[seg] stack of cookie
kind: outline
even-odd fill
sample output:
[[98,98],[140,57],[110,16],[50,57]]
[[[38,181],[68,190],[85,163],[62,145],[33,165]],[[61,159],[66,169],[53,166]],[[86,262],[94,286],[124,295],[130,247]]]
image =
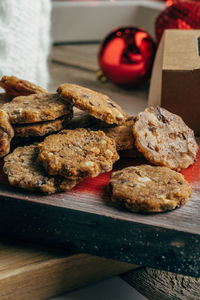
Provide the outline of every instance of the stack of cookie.
[[[1,110],[7,113],[10,122],[13,128],[14,132],[12,136],[12,144],[24,143],[30,140],[34,140],[36,137],[40,137],[63,129],[68,121],[72,118],[72,106],[64,102],[58,94],[51,94],[38,86],[27,81],[19,79],[13,76],[3,76],[0,81],[0,85],[6,92],[1,94]],[[9,146],[5,152],[1,151],[2,156],[9,152]]]
[[[95,177],[102,173],[111,171],[115,162],[119,159],[118,151],[131,151],[133,156],[142,155],[151,163],[158,166],[143,165],[135,167],[129,167],[112,173],[109,185],[112,201],[119,203],[132,211],[139,212],[159,212],[173,209],[186,203],[191,194],[191,188],[179,172],[195,162],[198,147],[193,132],[183,121],[180,117],[158,107],[150,107],[135,117],[127,116],[119,105],[107,96],[83,87],[73,84],[61,84],[54,95],[39,91],[30,95],[20,96],[10,92],[11,87],[4,83],[3,87],[14,99],[2,106],[3,113],[7,115],[7,119],[2,117],[2,122],[7,120],[6,127],[7,138],[12,139],[13,133],[8,125],[11,121],[16,136],[20,131],[20,136],[26,137],[31,131],[35,136],[37,131],[43,134],[50,133],[54,130],[59,130],[63,128],[55,125],[63,118],[67,118],[66,129],[55,134],[51,134],[38,144],[34,144],[16,149],[12,153],[5,157],[4,171],[8,176],[10,184],[26,189],[38,191],[51,194],[56,192],[69,190],[86,177]],[[73,123],[73,119],[69,121],[72,116],[72,106],[92,116],[95,121],[88,129],[81,128],[83,123]]]
[[[19,147],[5,158],[4,171],[8,176],[9,182],[13,185],[30,190],[35,190],[50,194],[59,191],[65,191],[70,189],[86,177],[95,177],[102,173],[112,171],[113,165],[119,158],[114,140],[106,136],[104,132],[98,130],[94,131],[81,128],[75,129],[62,130],[60,133],[49,135],[44,141],[37,145],[31,145],[23,147]],[[63,84],[58,89],[58,93],[53,95],[41,93],[27,96],[18,96],[8,103],[4,104],[2,108],[8,115],[12,124],[23,124],[41,121],[47,122],[51,116],[57,117],[61,113],[66,116],[66,109],[70,109],[73,105],[84,110],[94,117],[99,119],[111,125],[125,123],[127,116],[119,106],[107,96],[101,94],[79,86],[70,84]],[[67,90],[68,96],[64,95]]]

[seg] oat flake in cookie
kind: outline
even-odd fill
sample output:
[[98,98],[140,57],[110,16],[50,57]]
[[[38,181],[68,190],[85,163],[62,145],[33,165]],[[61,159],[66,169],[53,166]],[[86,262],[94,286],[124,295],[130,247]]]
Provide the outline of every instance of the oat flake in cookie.
[[115,142],[104,134],[102,131],[90,131],[80,128],[82,129],[68,130],[64,130],[55,135],[51,135],[45,138],[45,140],[38,145],[39,155],[38,153],[38,158],[50,175],[60,175],[70,179],[76,179],[80,177],[94,177],[102,173],[107,172],[112,170],[113,164],[119,157],[116,150]]
[[198,146],[195,139],[193,131],[188,127],[180,117],[160,107],[148,107],[145,111],[138,114],[133,125],[133,133],[135,137],[135,144],[139,151],[153,164],[165,166],[175,170],[180,171],[186,168],[190,165],[194,163],[198,149]]
[[28,81],[20,79],[14,76],[3,76],[0,81],[0,86],[5,90],[7,94],[13,97],[30,95],[31,94],[46,93],[48,92],[44,89]]
[[16,148],[12,153],[5,157],[4,161],[5,161],[3,169],[6,174],[7,174],[9,183],[14,186],[16,186],[27,190],[34,191],[38,191],[44,193],[50,194],[61,191],[65,191],[69,190],[75,186],[79,182],[75,180],[73,181],[60,176],[55,176],[55,177],[48,175],[42,166],[38,163],[37,158],[37,145],[29,145],[31,146],[20,147]]
[[112,196],[112,201],[120,204],[129,210],[135,212],[146,212],[144,213],[163,212],[168,210],[172,210],[185,204],[191,195],[191,188],[183,176],[183,175],[166,167],[161,167],[145,165],[141,165],[136,167],[129,167],[112,173],[109,185]]
[[53,120],[67,114],[72,114],[72,109],[71,105],[65,103],[61,97],[57,94],[34,94],[27,96],[20,96],[15,98],[10,102],[3,105],[1,109],[7,112],[9,116],[11,123],[14,124],[30,123],[46,121]]
[[73,84],[66,83],[60,85],[57,90],[60,95],[65,98],[67,102],[74,104],[78,108],[87,112],[96,118],[100,119],[104,121],[109,124],[122,124],[125,122],[127,115],[123,112],[122,108],[107,96],[89,89]]

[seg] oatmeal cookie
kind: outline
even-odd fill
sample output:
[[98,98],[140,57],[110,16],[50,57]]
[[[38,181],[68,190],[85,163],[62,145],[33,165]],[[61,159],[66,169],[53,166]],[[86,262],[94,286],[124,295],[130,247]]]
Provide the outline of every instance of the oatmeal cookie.
[[9,183],[14,186],[33,191],[38,191],[43,193],[50,194],[61,191],[66,191],[72,189],[78,182],[78,180],[68,180],[61,176],[55,176],[55,177],[48,175],[42,166],[38,163],[37,158],[37,145],[29,145],[31,146],[20,147],[16,148],[11,154],[7,155],[4,159],[5,163],[4,164],[3,169],[5,173],[8,177]]
[[163,212],[168,210],[172,210],[185,204],[191,195],[191,188],[183,176],[183,175],[166,167],[161,167],[145,165],[141,165],[136,167],[129,167],[112,173],[109,185],[110,191],[112,195],[112,201],[121,204],[129,210],[135,212],[146,212],[144,213]]
[[71,103],[78,108],[87,112],[96,118],[100,119],[104,121],[109,124],[122,124],[125,122],[127,115],[123,112],[122,108],[107,96],[89,89],[73,84],[66,83],[60,85],[57,90],[60,95],[69,103]]
[[11,123],[14,124],[32,123],[53,120],[62,116],[67,115],[72,113],[72,109],[71,105],[67,105],[63,100],[58,94],[34,94],[27,96],[20,96],[15,98],[10,102],[3,105],[1,109],[7,112],[9,116]]
[[152,163],[158,165],[166,166],[174,170],[180,171],[186,168],[190,165],[194,163],[198,149],[198,146],[195,139],[193,131],[186,125],[180,117],[160,107],[148,107],[145,111],[138,114],[133,125],[133,133],[135,137],[135,144],[139,151]]
[[9,120],[7,113],[2,110],[0,110],[0,157],[2,157],[9,153],[10,149],[10,144],[12,137],[13,139],[14,133],[14,132]]
[[28,81],[20,79],[14,76],[3,76],[0,81],[0,85],[6,92],[8,94],[13,97],[22,96],[26,96],[31,94],[46,93],[48,92],[44,89]]
[[135,140],[133,134],[133,128],[132,130],[133,124],[124,124],[126,125],[121,125],[102,129],[107,136],[115,140],[117,151],[125,150],[129,150],[135,148],[135,144],[134,146]]
[[38,123],[31,123],[27,124],[13,125],[14,133],[15,131],[15,137],[17,138],[21,138],[26,139],[32,137],[44,136],[51,133],[64,129],[67,124],[72,117],[72,113],[67,115],[51,121],[42,122]]
[[60,175],[70,179],[75,179],[84,176],[95,177],[100,174],[112,170],[113,164],[119,157],[116,150],[115,142],[109,138],[101,131],[89,131],[80,127],[80,129],[70,130],[64,130],[56,134],[46,137],[42,143],[38,144],[38,149],[39,151],[38,158],[50,175]]

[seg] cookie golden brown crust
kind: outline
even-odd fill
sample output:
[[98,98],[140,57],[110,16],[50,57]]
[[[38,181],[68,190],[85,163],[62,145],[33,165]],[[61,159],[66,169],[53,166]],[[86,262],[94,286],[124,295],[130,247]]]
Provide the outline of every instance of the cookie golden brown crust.
[[39,149],[38,159],[50,175],[60,175],[70,179],[76,179],[80,177],[94,177],[102,173],[112,170],[113,164],[119,157],[116,150],[115,142],[109,138],[101,131],[90,131],[80,128],[82,129],[68,130],[64,130],[55,135],[51,135],[45,138],[45,139],[42,143],[38,144],[38,151]]
[[38,163],[37,158],[37,145],[29,145],[31,146],[20,147],[16,148],[11,154],[7,155],[4,159],[4,165],[3,169],[5,173],[8,177],[8,180],[11,185],[15,186],[32,191],[38,191],[43,193],[50,194],[61,191],[65,191],[69,190],[75,186],[78,182],[78,180],[72,181],[60,176],[55,176],[55,177],[48,175],[42,166]]
[[28,81],[20,79],[14,76],[3,76],[0,81],[0,86],[5,90],[7,94],[11,95],[13,97],[22,96],[26,96],[31,94],[46,93],[48,92],[44,89]]
[[39,122],[54,120],[64,115],[72,114],[72,109],[71,105],[65,103],[61,97],[57,94],[33,94],[28,96],[20,96],[15,98],[10,102],[3,105],[1,109],[7,112],[9,116],[11,123],[14,124],[32,123]]
[[145,111],[138,114],[133,125],[133,132],[135,139],[135,144],[139,151],[152,163],[158,165],[166,166],[174,170],[180,171],[186,168],[190,165],[194,163],[198,149],[198,146],[195,139],[193,131],[186,125],[180,117],[160,107],[148,107]]
[[163,212],[168,210],[172,210],[185,204],[191,195],[191,188],[183,176],[183,175],[166,167],[160,167],[145,165],[141,165],[136,167],[129,167],[112,173],[109,185],[112,196],[112,201],[120,204],[129,210],[135,212],[143,212],[148,213]]
[[32,137],[45,136],[45,135],[59,131],[65,128],[65,127],[71,119],[72,117],[72,113],[67,115],[51,121],[49,121],[38,123],[34,123],[17,125],[13,126],[14,131],[15,133],[15,137],[18,138],[22,138],[26,139]]
[[10,143],[14,135],[14,132],[9,120],[7,113],[2,110],[0,110],[0,157],[2,157],[9,153],[10,149]]
[[96,118],[100,119],[104,121],[109,124],[123,124],[125,121],[127,116],[123,111],[121,107],[108,97],[108,96],[74,84],[65,83],[60,85],[57,90],[60,95],[69,103],[74,104],[78,108],[87,112]]

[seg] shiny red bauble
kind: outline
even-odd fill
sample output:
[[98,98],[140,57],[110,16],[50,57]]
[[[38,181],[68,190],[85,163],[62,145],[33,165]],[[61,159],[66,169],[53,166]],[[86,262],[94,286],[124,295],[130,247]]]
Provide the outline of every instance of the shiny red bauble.
[[166,0],[166,4],[169,6],[175,3],[182,2],[199,2],[200,0]]
[[125,27],[116,29],[107,35],[101,44],[99,51],[99,64],[101,69],[103,73],[111,82],[128,87],[134,87],[139,85],[145,82],[150,76],[156,49],[155,43],[149,34],[140,28],[132,27]]
[[165,29],[200,29],[200,2],[198,1],[188,1],[174,0],[174,3],[170,6],[166,8],[163,12],[161,12],[157,19],[155,24],[155,28],[157,40],[159,42]]

